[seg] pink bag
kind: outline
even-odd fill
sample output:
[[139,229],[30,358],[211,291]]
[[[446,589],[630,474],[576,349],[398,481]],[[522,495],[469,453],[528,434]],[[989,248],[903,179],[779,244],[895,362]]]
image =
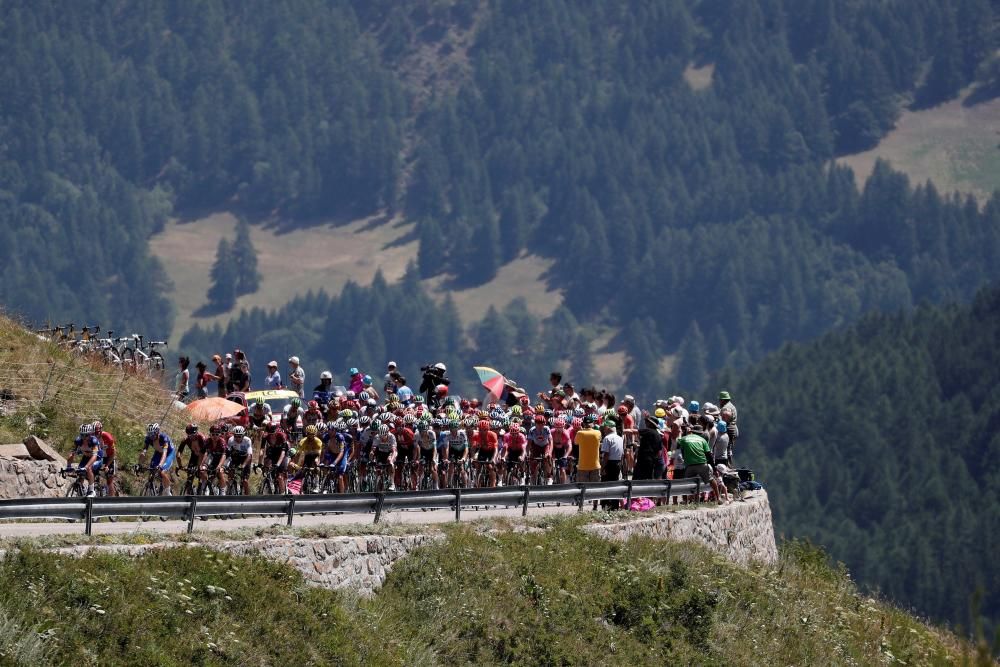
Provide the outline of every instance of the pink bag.
[[632,500],[629,509],[632,511],[647,511],[651,509],[655,506],[654,502],[650,499],[645,497],[641,497]]

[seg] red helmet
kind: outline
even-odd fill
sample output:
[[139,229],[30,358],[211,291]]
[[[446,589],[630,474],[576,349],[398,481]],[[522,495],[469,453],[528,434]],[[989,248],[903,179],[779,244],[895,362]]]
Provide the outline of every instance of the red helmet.
[[478,424],[479,430],[484,431],[486,431],[490,429],[490,425],[489,421],[485,420],[480,420]]
[[440,397],[444,397],[448,395],[448,388],[445,384],[440,384],[435,387],[436,396]]
[[519,402],[520,402],[522,406],[529,406],[530,404],[530,400],[528,396],[524,395],[523,395],[519,398]]
[[307,405],[308,409],[311,410],[317,410],[319,409],[319,405],[317,401],[315,400],[310,400]]
[[620,405],[617,409],[618,414],[619,414],[623,415],[628,413],[629,411],[627,407],[623,405]]
[[464,410],[469,408],[471,404],[469,400],[467,399],[462,399],[460,402],[460,407]]
[[545,416],[542,414],[537,414],[534,418],[534,422],[537,424],[545,424],[546,420]]
[[476,408],[480,405],[480,403],[479,399],[471,399],[470,404],[471,407]]

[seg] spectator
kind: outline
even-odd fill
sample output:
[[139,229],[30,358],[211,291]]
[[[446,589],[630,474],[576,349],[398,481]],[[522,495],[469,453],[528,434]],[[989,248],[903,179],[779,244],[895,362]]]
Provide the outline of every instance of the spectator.
[[228,369],[223,363],[222,357],[218,354],[212,356],[212,360],[215,365],[214,377],[217,383],[217,393],[219,397],[226,397],[227,393],[228,375]]
[[267,365],[267,369],[268,373],[265,378],[265,389],[282,389],[283,387],[281,374],[278,369],[278,364],[276,360],[272,360]]
[[387,365],[387,371],[384,377],[384,383],[383,388],[386,395],[395,392],[395,377],[398,375],[397,370],[397,364],[393,361],[389,361]]
[[[601,427],[601,431],[603,436],[600,447],[602,468],[601,481],[616,481],[620,479],[622,467],[622,461],[624,454],[624,442],[622,436],[618,434],[615,421],[611,419],[605,419]],[[610,510],[619,501],[602,501],[602,506]]]
[[186,356],[182,356],[178,358],[179,370],[176,376],[175,389],[175,395],[177,400],[182,401],[190,394],[190,373],[189,369],[190,359]]
[[363,382],[363,375],[358,368],[353,367],[349,369],[349,381],[348,390],[354,392],[356,396],[360,394],[364,387]]
[[727,391],[723,390],[718,394],[719,407],[722,412],[728,411],[730,418],[727,419],[723,414],[723,418],[727,423],[727,431],[729,435],[728,454],[729,467],[734,467],[734,449],[735,443],[739,436],[739,431],[737,423],[738,414],[736,406],[732,403],[731,394]]
[[299,398],[304,398],[305,371],[300,364],[300,360],[298,356],[293,356],[288,359],[289,369],[289,373],[290,389],[296,392]]
[[230,367],[228,384],[230,393],[235,392],[244,392],[248,391],[250,381],[248,367],[245,361],[234,361]]
[[405,377],[397,374],[394,379],[396,387],[395,392],[398,397],[401,404],[406,405],[413,399],[414,394],[412,390],[408,385]]
[[635,480],[662,479],[664,471],[663,451],[664,445],[664,438],[659,430],[659,426],[655,417],[646,416],[643,422],[643,426],[638,430],[638,448],[633,478]]
[[207,386],[210,381],[217,380],[217,377],[207,372],[207,367],[205,363],[200,360],[196,365],[197,374],[196,375],[196,393],[197,399],[202,399],[207,398]]
[[686,469],[686,478],[699,478],[703,484],[710,484],[716,496],[718,504],[724,504],[719,490],[719,486],[712,469],[711,452],[708,442],[703,436],[703,427],[699,421],[690,426],[690,432],[679,439],[678,447],[682,454]]

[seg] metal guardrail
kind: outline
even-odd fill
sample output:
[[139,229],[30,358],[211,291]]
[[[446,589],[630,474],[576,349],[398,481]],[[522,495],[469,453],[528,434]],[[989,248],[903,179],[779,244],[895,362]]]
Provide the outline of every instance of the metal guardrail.
[[451,488],[427,491],[320,495],[109,497],[101,498],[26,498],[0,501],[0,520],[34,519],[84,521],[86,535],[91,535],[94,519],[117,517],[186,519],[188,533],[193,531],[195,519],[217,516],[246,515],[284,515],[288,526],[293,525],[293,516],[324,513],[374,513],[374,522],[379,522],[385,512],[412,509],[449,509],[455,512],[455,521],[460,521],[462,508],[501,506],[522,508],[522,516],[526,515],[530,504],[562,503],[575,504],[581,511],[586,502],[605,500],[623,500],[626,506],[636,497],[673,497],[700,494],[702,485],[699,478],[680,480],[627,480],[559,485],[486,488]]

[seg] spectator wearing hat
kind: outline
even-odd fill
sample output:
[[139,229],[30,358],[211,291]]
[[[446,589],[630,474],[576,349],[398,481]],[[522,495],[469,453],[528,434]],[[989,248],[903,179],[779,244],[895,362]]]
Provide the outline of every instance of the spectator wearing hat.
[[356,366],[349,369],[349,381],[348,390],[354,392],[355,396],[359,395],[364,388],[363,379],[363,375]]
[[678,440],[678,448],[681,452],[684,460],[686,471],[686,478],[699,478],[703,484],[709,484],[715,493],[718,503],[723,504],[722,498],[711,464],[714,463],[708,441],[703,436],[703,427],[698,419],[690,427],[689,432]]
[[305,372],[300,363],[299,356],[292,356],[288,359],[289,369],[289,373],[290,389],[296,392],[299,398],[304,398]]
[[638,433],[638,446],[633,476],[633,480],[662,479],[664,471],[663,450],[665,442],[660,430],[658,420],[652,416],[646,416]]
[[385,394],[387,395],[395,392],[395,378],[398,374],[396,362],[390,360],[387,364],[387,371],[384,377],[384,382],[383,389]]
[[[727,432],[729,435],[729,448],[728,453],[729,467],[733,467],[733,450],[735,443],[739,436],[739,430],[737,424],[737,419],[738,413],[736,407],[732,402],[731,396],[728,391],[724,390],[719,393],[718,399],[719,401],[720,414],[727,423]],[[731,416],[730,420],[720,413],[727,410]]]
[[272,360],[267,365],[267,370],[268,372],[265,378],[265,389],[282,389],[283,387],[281,374],[278,369],[278,364],[276,360]]

